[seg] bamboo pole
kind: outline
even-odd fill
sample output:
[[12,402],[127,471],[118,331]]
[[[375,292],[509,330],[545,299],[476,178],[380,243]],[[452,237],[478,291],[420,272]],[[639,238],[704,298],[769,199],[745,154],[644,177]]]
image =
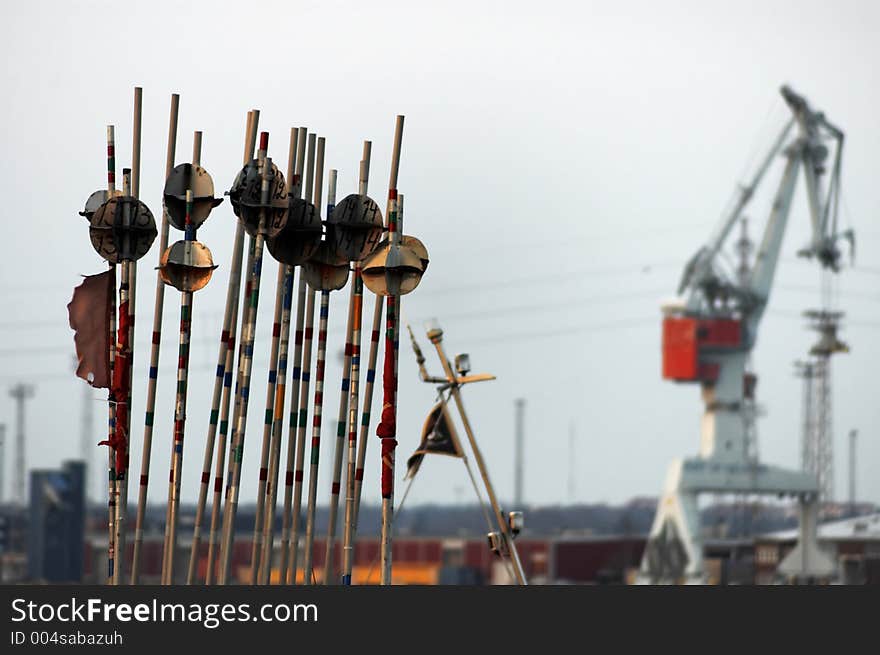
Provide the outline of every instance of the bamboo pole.
[[[108,340],[110,381],[108,385],[108,444],[112,443],[115,436],[116,416],[116,405],[113,395],[112,382],[115,365],[116,339],[116,306],[115,293],[116,265],[109,262],[109,268],[111,272],[111,291],[109,295],[109,336]],[[114,580],[115,560],[116,474],[115,453],[111,445],[108,449],[108,568],[107,583],[112,585]],[[107,125],[107,189],[106,200],[110,200],[115,194],[115,129],[113,125]]]
[[[162,584],[169,585],[174,584],[174,570],[177,548],[177,529],[179,509],[185,429],[189,358],[191,334],[193,292],[182,290],[181,294],[177,382],[175,396],[175,413],[169,477],[168,506],[165,534],[165,551],[163,561]],[[185,241],[192,243],[195,239],[195,227],[191,224],[192,196],[191,190],[187,189],[186,196]],[[202,133],[197,131],[194,135],[192,163],[194,167],[200,165]]]
[[[265,585],[269,583],[271,575],[279,466],[285,402],[293,283],[295,270],[293,266],[285,265],[285,270],[280,342],[271,437],[269,466],[266,489],[266,501],[262,531],[262,552],[260,558],[257,583]],[[292,197],[299,197],[299,176],[301,172],[296,169],[298,143],[296,128],[291,128],[288,167],[287,171],[288,195]]]
[[263,515],[268,469],[269,452],[274,413],[274,409],[281,331],[281,323],[287,278],[287,266],[279,262],[277,276],[272,335],[269,359],[269,365],[263,433],[262,437],[259,473],[252,546],[250,577],[250,584],[257,584],[260,557],[262,553]]
[[[293,542],[290,561],[290,572],[296,584],[299,555],[299,535],[300,517],[302,510],[302,494],[303,472],[305,466],[306,434],[306,420],[308,416],[308,403],[309,381],[306,377],[305,365],[303,365],[303,382],[300,399],[299,425],[297,432],[297,440],[296,479],[294,484],[293,517],[291,524],[291,538]],[[310,468],[317,455],[314,442],[316,429],[320,440],[321,422],[321,406],[323,402],[324,380],[324,355],[327,345],[327,326],[326,317],[319,315],[318,350],[315,362],[315,397],[312,412],[312,446]],[[324,138],[317,138],[317,163],[315,159],[315,134],[310,134],[309,139],[309,166],[306,172],[305,197],[310,199],[320,215],[321,207],[320,199],[324,173]],[[308,288],[306,298],[306,340],[308,344],[308,353],[311,358],[315,304],[315,289]],[[307,507],[306,530],[306,545],[303,557],[303,571],[306,571],[306,561],[312,556],[309,541],[308,509],[312,507],[312,479],[317,480],[317,474],[309,477],[309,503]],[[304,572],[303,584],[309,584]]]
[[[241,278],[241,268],[244,240],[244,229],[242,220],[238,220],[234,239],[232,264],[228,286],[226,311],[228,315],[229,327],[224,344],[222,332],[220,350],[223,360],[223,385],[219,408],[219,428],[213,489],[205,584],[211,585],[214,580],[223,485],[223,471],[225,463],[227,438],[229,425],[229,410],[232,393],[232,378],[233,374]],[[252,110],[248,113],[243,160],[244,166],[252,159],[255,145],[259,119],[259,110]],[[253,250],[249,248],[247,270],[251,270]],[[245,298],[249,295],[249,280],[246,284]]]
[[[284,306],[287,298],[287,319],[289,332],[289,295],[286,290],[291,283],[289,279],[293,274],[292,267],[279,262],[277,275],[272,337],[270,352],[263,435],[261,445],[261,454],[253,535],[250,580],[251,585],[257,584],[262,552],[262,542],[264,530],[264,516],[270,449],[274,425],[275,401],[278,373],[279,353],[281,344],[282,318],[285,312]],[[294,173],[290,170],[295,158],[295,142],[292,138],[289,150],[287,185],[288,191]],[[286,375],[286,354],[285,356],[285,377]],[[283,399],[282,407],[279,411],[283,413]]]
[[[353,283],[350,289],[348,317],[346,324],[345,341],[338,412],[336,424],[336,451],[340,458],[340,470],[341,468],[341,448],[340,444],[344,439],[347,425],[346,420],[349,397],[352,354],[352,336],[354,311],[353,311],[355,287]],[[338,498],[340,485],[340,475],[334,467],[334,476],[331,485],[331,497]],[[328,533],[330,529],[330,523],[328,519]],[[327,584],[326,576],[323,583]],[[330,554],[332,557],[332,550],[328,550]],[[325,576],[326,574],[326,560],[325,562]]]
[[[130,584],[135,585],[139,583],[140,571],[140,557],[143,539],[143,529],[146,507],[150,466],[160,348],[165,286],[157,270],[151,352],[146,401],[141,469],[132,558]],[[172,94],[169,121],[165,177],[169,176],[174,167],[179,105],[179,94]],[[159,260],[168,247],[169,225],[167,212],[163,209],[160,233]]]
[[[363,295],[362,267],[360,261],[354,261],[351,303],[349,309],[351,326],[351,352],[350,385],[348,404],[348,423],[346,490],[342,560],[342,584],[350,584],[350,575],[352,564],[352,554],[351,531],[349,526],[353,508],[357,437],[357,418],[359,393],[362,313]],[[335,484],[331,495],[330,520],[327,539],[327,557],[325,564],[324,584],[330,584],[331,577],[336,578],[332,566],[332,556],[336,530],[336,516],[339,497],[339,482],[344,444],[342,437],[337,439],[337,449],[335,465]],[[360,168],[359,195],[367,195],[371,152],[371,142],[365,140]]]
[[[206,584],[220,584],[219,562],[224,558],[225,543],[223,539],[223,532],[226,519],[227,504],[235,466],[235,457],[238,452],[237,418],[241,410],[242,372],[240,363],[245,349],[244,332],[250,309],[249,301],[252,290],[252,272],[254,267],[255,239],[251,236],[248,241],[246,266],[244,270],[245,284],[241,306],[241,336],[238,346],[238,360],[235,360],[234,346],[232,355],[228,355],[227,364],[231,367],[229,381],[231,387],[232,371],[235,370],[235,382],[234,391],[231,395],[232,414],[230,419],[227,409],[226,429],[229,430],[228,438],[228,457],[225,462],[225,488],[223,484],[223,477],[218,471],[215,481],[215,500],[222,489],[222,499],[217,499],[217,509],[212,511],[212,533],[210,538],[214,540],[214,550],[209,541],[208,564],[211,568],[206,574]],[[214,511],[221,512],[222,516],[218,515],[215,523],[214,518]],[[224,461],[216,464],[222,469]],[[221,438],[226,434],[221,429]],[[226,384],[226,378],[224,378],[224,392]],[[224,427],[221,419],[221,428]]]
[[[305,283],[304,277],[301,277],[300,285],[305,295],[305,316],[303,338],[303,352],[296,438],[296,458],[293,481],[291,516],[288,523],[288,539],[289,567],[285,577],[295,583],[298,565],[300,520],[301,513],[306,424],[308,412],[308,398],[311,369],[311,356],[313,337],[314,311],[315,293]],[[305,192],[305,198],[310,198],[312,191],[315,161],[316,134],[309,134],[308,141]]]
[[[228,285],[212,399],[199,492],[193,531],[193,536],[187,575],[187,584],[194,584],[197,572],[199,551],[201,542],[201,532],[206,504],[218,425],[220,418],[220,407],[224,385],[227,375],[227,354],[230,349],[234,350],[238,300],[241,278],[241,270],[243,255],[243,241],[244,231],[242,221],[237,221],[236,230],[233,242],[232,260]],[[251,130],[253,115],[249,111],[246,138],[245,163],[249,160],[253,146],[253,137]],[[225,429],[221,437],[223,453],[225,451]],[[226,406],[228,411],[228,395]],[[229,377],[231,382],[231,371]]]
[[[317,487],[319,471],[320,444],[323,410],[323,395],[326,364],[327,330],[329,307],[330,289],[322,289],[316,371],[313,417],[313,426],[310,459],[309,493],[306,529],[306,545],[304,557],[304,571],[303,584],[308,585],[312,583],[314,548],[315,519],[317,500]],[[323,167],[324,161],[324,138],[319,138],[318,143],[318,158],[314,199],[314,205],[319,208],[322,202]],[[328,196],[334,205],[336,190],[336,171],[332,170],[330,176],[330,192]]]
[[[282,529],[279,547],[279,584],[286,584],[287,578],[291,516],[294,479],[295,454],[297,446],[298,417],[300,405],[300,388],[303,377],[303,338],[306,304],[306,283],[301,268],[298,286],[296,324],[295,328],[293,369],[291,379],[290,406],[288,428],[288,444],[286,456],[285,490],[282,511]],[[301,196],[302,176],[305,164],[307,132],[306,128],[300,126],[297,138],[296,185],[292,187],[297,198]],[[305,360],[310,361],[311,351],[311,335]],[[274,530],[274,518],[269,530]],[[313,315],[310,309],[309,316]],[[272,540],[270,533],[270,545]]]
[[267,154],[269,132],[261,132],[259,158],[262,168],[261,201],[261,212],[260,223],[254,240],[254,266],[250,273],[251,281],[251,291],[248,306],[247,319],[242,332],[242,348],[239,359],[239,369],[241,377],[240,407],[237,415],[235,435],[237,443],[231,457],[234,464],[227,495],[223,525],[223,539],[218,583],[227,584],[230,567],[240,487],[242,454],[243,454],[253,357],[253,347],[255,335],[265,234],[264,233],[269,201],[271,159]]
[[350,520],[352,527],[352,547],[353,549],[358,522],[363,478],[370,425],[376,367],[381,331],[381,322],[384,302],[382,296],[375,296],[373,318],[364,397],[358,444],[357,462],[355,471],[354,502],[352,516]]
[[[131,344],[129,327],[130,313],[129,307],[130,297],[131,261],[121,260],[120,265],[118,308],[118,322],[116,340],[116,357],[115,366],[119,369],[111,384],[116,404],[115,432],[113,446],[116,453],[116,472],[114,484],[115,510],[113,520],[114,541],[116,556],[112,578],[112,585],[120,585],[124,564],[125,535],[124,530],[124,511],[125,498],[123,494],[124,482],[126,478],[127,442],[127,432],[130,389],[128,382],[128,373],[130,369]],[[130,169],[123,168],[123,197],[131,196],[131,182]],[[129,228],[131,219],[129,205],[122,205],[122,221],[125,228]],[[125,250],[130,250],[130,242]],[[127,233],[124,238],[128,239]]]
[[[128,329],[125,338],[125,356],[127,360],[127,375],[124,381],[125,404],[124,437],[124,470],[120,476],[117,471],[117,496],[115,526],[116,534],[117,564],[114,570],[114,585],[122,584],[125,566],[127,535],[128,474],[132,400],[133,351],[135,320],[137,261],[122,261],[121,270],[122,284],[126,286],[127,319]],[[134,87],[132,163],[129,194],[135,199],[139,199],[140,162],[141,152],[142,96],[142,87]]]
[[[381,556],[381,585],[391,585],[393,502],[395,454],[396,445],[397,383],[397,336],[399,296],[389,295],[386,299],[385,358],[383,376],[383,406],[382,421],[376,430],[382,441],[381,459],[382,463],[381,485],[382,501]],[[397,182],[404,117],[399,115],[396,122],[389,186],[387,214],[388,220],[389,241],[394,246],[399,244],[401,235],[398,229],[396,212],[397,194]]]

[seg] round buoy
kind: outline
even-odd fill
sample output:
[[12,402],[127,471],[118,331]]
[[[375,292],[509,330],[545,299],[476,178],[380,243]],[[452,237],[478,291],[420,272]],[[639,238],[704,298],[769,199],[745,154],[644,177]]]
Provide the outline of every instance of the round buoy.
[[[91,194],[87,200],[83,211],[79,212],[79,215],[85,217],[90,222],[92,217],[99,207],[107,200],[108,192],[106,189],[99,189]],[[120,196],[122,195],[120,190],[116,190],[113,196]]]
[[192,292],[204,288],[211,279],[213,271],[217,266],[213,264],[211,252],[205,245],[195,240],[187,241],[182,240],[176,242],[167,248],[160,260],[159,273],[164,283],[174,287],[179,290]]
[[414,237],[403,236],[399,244],[392,244],[389,239],[383,239],[375,250],[364,259],[362,266],[363,283],[374,293],[381,296],[406,295],[417,287],[428,264],[428,253],[423,243]]
[[[244,223],[245,229],[249,235],[256,236],[259,229],[260,221],[263,211],[266,211],[266,222],[264,226],[264,235],[268,238],[273,238],[281,232],[287,219],[288,205],[284,176],[268,157],[263,164],[259,159],[252,159],[238,174],[229,193],[234,212]],[[267,206],[262,204],[262,182],[263,168],[268,165],[269,198]]]
[[329,291],[338,290],[344,287],[348,279],[349,271],[349,262],[339,257],[329,242],[322,241],[311,259],[302,265],[302,272],[307,283],[315,291]]
[[266,240],[267,247],[273,257],[279,262],[293,266],[301,265],[312,257],[316,252],[321,242],[323,229],[318,211],[312,203],[298,198],[290,197],[286,223],[282,229],[277,235]]
[[338,255],[350,261],[359,261],[372,252],[380,241],[384,230],[382,213],[377,203],[366,195],[352,194],[347,196],[333,208],[328,220],[328,240]]
[[205,169],[199,166],[188,163],[177,165],[173,170],[166,181],[163,193],[164,204],[171,224],[179,230],[185,230],[186,208],[186,192],[191,189],[193,200],[190,218],[192,224],[197,229],[208,217],[212,209],[222,202],[222,198],[214,198],[214,185],[211,177]]
[[114,264],[123,261],[136,261],[148,252],[158,233],[153,215],[144,203],[130,196],[116,196],[103,203],[91,216],[89,231],[92,244],[96,251],[109,262]]

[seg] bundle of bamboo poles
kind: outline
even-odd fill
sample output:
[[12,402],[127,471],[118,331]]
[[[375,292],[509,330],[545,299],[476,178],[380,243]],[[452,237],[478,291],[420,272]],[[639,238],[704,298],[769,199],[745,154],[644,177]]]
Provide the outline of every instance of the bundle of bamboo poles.
[[[386,218],[367,194],[372,143],[366,140],[360,160],[358,190],[337,203],[337,171],[329,170],[326,208],[322,212],[326,140],[303,127],[291,129],[286,176],[271,162],[268,132],[262,132],[255,157],[260,111],[252,110],[247,117],[243,165],[229,193],[236,217],[225,305],[185,583],[227,584],[240,577],[250,584],[317,582],[350,584],[384,307],[387,303],[382,416],[377,432],[382,441],[383,583],[390,584],[390,521],[393,514],[393,464],[396,441],[396,364],[399,297],[415,288],[428,260],[415,257],[400,231],[397,185],[404,117],[396,119]],[[195,240],[196,229],[203,219],[199,189],[201,133],[196,133],[192,163],[174,167],[180,96],[172,94],[166,160],[166,193],[163,207],[142,448],[141,470],[129,582],[139,584],[155,420],[165,283],[181,290],[181,320],[161,583],[174,584],[184,580],[176,561],[183,461],[193,291],[203,287],[214,267],[208,250]],[[130,429],[136,259],[146,253],[135,232],[126,235],[124,255],[109,256],[95,245],[113,269],[120,263],[119,321],[111,307],[113,337],[108,357],[116,383],[110,393],[110,485],[108,489],[108,582],[119,584],[125,574],[128,449]],[[264,256],[266,248],[278,262],[269,364],[250,561],[247,573],[231,570],[235,556],[235,528],[240,496]],[[315,546],[330,294],[343,288],[351,277],[330,489],[329,514],[323,572],[315,570]],[[123,228],[116,219],[113,229],[127,229],[139,203],[141,90],[135,92],[133,164],[123,177]],[[361,389],[364,286],[376,293],[365,379]],[[115,199],[115,141],[112,127],[108,129],[108,185],[104,205]],[[185,231],[185,240],[168,247],[169,222]],[[169,187],[177,188],[184,214],[175,219]],[[334,559],[339,519],[343,519],[341,561]],[[276,522],[281,512],[278,562],[274,561]],[[285,469],[281,507],[277,507],[282,465]],[[283,442],[285,409],[289,418],[286,448]],[[244,255],[244,233],[250,235],[246,259]],[[345,491],[342,518],[338,502]],[[303,508],[303,485],[309,490]]]

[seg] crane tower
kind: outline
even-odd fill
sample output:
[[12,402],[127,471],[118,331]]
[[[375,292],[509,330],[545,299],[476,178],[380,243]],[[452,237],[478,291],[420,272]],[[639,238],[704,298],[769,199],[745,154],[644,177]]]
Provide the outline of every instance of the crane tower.
[[[769,299],[798,176],[804,176],[813,236],[798,255],[817,260],[823,268],[836,272],[840,269],[840,239],[853,239],[852,231],[838,232],[837,213],[844,134],[789,87],[782,86],[781,94],[792,115],[749,182],[739,188],[713,237],[688,261],[678,288],[678,299],[662,307],[663,378],[677,382],[699,384],[703,403],[699,455],[671,463],[641,566],[641,580],[656,583],[680,582],[697,583],[705,581],[698,499],[702,493],[779,495],[799,498],[801,531],[799,544],[780,566],[780,572],[793,577],[821,577],[831,574],[834,564],[816,545],[815,534],[819,487],[814,474],[765,464],[758,460],[753,419],[756,377],[748,365],[760,324]],[[776,159],[784,160],[784,168],[752,266],[730,271],[722,256],[722,248],[754,195],[756,189]]]

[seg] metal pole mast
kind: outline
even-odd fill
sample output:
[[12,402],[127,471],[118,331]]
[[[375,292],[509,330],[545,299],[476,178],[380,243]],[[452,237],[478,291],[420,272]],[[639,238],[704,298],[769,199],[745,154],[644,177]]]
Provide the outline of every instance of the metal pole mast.
[[[834,354],[848,351],[849,347],[836,336],[843,313],[824,309],[806,311],[805,315],[812,323],[811,328],[819,332],[819,340],[810,350],[810,354],[816,358],[814,365],[814,376],[816,380],[814,389],[815,411],[814,434],[815,432],[814,459],[815,472],[818,478],[820,501],[831,502],[834,496],[833,443],[831,369],[831,359]],[[822,303],[828,306],[830,301]]]
[[429,331],[428,337],[434,344],[446,375],[451,384],[451,393],[455,401],[470,444],[500,529],[503,535],[508,549],[516,580],[521,585],[526,585],[527,583],[520,559],[507,521],[503,515],[493,487],[489,478],[487,469],[483,458],[464,408],[458,381],[450,363],[446,356],[442,346],[442,330]]
[[514,401],[515,407],[515,456],[514,479],[514,506],[518,508],[522,507],[523,497],[523,459],[524,437],[524,419],[525,399],[517,399]]
[[815,443],[813,425],[813,391],[814,363],[810,361],[804,362],[795,362],[796,376],[803,379],[802,402],[801,464],[801,469],[805,471],[815,473]]
[[858,430],[852,429],[849,433],[849,509],[850,513],[855,513],[856,493],[856,445]]
[[16,450],[14,464],[13,489],[12,500],[17,506],[24,506],[26,502],[25,477],[26,469],[25,436],[25,401],[33,397],[34,391],[32,386],[20,383],[10,389],[10,395],[16,402]]

